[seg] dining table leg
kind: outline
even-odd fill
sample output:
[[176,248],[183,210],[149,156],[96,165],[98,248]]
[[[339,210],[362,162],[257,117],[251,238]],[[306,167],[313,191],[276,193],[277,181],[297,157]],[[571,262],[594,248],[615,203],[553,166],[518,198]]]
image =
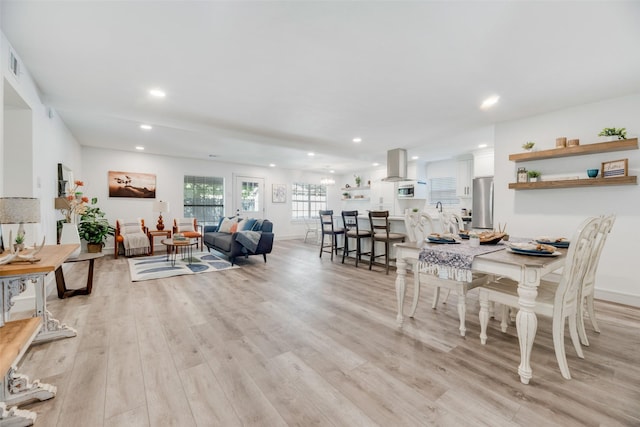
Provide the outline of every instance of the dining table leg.
[[397,315],[397,322],[399,327],[401,327],[403,323],[403,307],[406,287],[405,283],[405,279],[407,272],[407,258],[402,257],[398,254],[396,262],[396,273],[397,275],[395,284],[396,288],[397,306],[398,310]]
[[534,311],[535,303],[537,295],[537,288],[540,282],[540,277],[539,270],[524,267],[523,272],[523,280],[518,284],[519,306],[519,310],[516,317],[516,323],[521,355],[521,361],[518,370],[522,384],[528,384],[532,376],[532,371],[530,363],[530,358],[534,340],[537,329],[537,317]]

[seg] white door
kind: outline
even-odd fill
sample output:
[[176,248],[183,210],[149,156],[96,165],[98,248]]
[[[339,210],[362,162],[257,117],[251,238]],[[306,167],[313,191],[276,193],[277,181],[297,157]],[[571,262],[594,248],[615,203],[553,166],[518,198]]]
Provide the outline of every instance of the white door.
[[266,200],[264,178],[240,176],[235,176],[234,195],[234,205],[236,213],[245,218],[263,218]]

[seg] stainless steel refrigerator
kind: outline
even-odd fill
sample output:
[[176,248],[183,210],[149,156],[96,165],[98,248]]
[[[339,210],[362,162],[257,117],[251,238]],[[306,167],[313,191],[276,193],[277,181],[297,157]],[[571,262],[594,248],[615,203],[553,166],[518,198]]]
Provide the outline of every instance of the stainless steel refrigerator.
[[493,177],[481,177],[473,179],[472,220],[472,228],[487,229],[493,229],[494,188]]

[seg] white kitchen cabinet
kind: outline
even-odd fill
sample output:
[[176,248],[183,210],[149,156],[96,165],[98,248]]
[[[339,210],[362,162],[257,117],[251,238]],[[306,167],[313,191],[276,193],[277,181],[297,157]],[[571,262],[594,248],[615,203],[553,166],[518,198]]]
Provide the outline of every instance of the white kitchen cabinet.
[[487,150],[478,151],[474,152],[473,169],[473,176],[476,177],[494,176],[494,150]]
[[471,198],[472,196],[473,163],[473,159],[465,159],[457,161],[457,196],[462,199],[465,198]]

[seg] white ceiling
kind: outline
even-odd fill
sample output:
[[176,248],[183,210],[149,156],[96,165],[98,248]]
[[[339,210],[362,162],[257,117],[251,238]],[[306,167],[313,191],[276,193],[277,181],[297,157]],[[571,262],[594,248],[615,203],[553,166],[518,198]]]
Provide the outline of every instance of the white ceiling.
[[[349,173],[369,166],[375,161],[385,164],[387,150],[401,147],[425,160],[435,160],[474,150],[479,143],[491,143],[482,132],[472,131],[499,122],[614,97],[640,92],[640,2],[434,1],[283,2],[211,1],[62,1],[2,0],[2,30],[39,86],[44,104],[55,109],[82,145],[133,151],[136,145],[145,145],[145,152],[204,159],[216,154],[218,160],[265,166],[274,162],[278,167]],[[480,111],[480,101],[496,92],[502,99],[492,111]],[[152,99],[147,90],[160,86],[168,93],[164,100]],[[141,122],[155,126],[145,133],[139,129]],[[364,139],[359,145],[350,141],[357,135]]]

